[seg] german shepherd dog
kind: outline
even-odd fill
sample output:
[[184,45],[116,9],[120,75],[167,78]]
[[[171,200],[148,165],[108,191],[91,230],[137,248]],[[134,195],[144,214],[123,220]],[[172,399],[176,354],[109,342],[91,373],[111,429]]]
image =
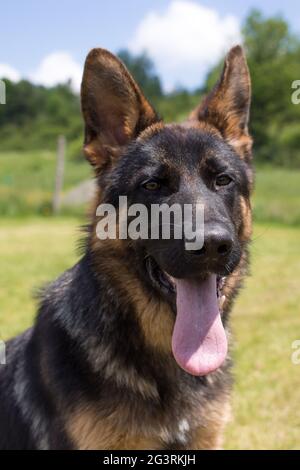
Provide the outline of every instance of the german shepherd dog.
[[182,124],[164,124],[121,61],[105,49],[94,49],[89,53],[85,64],[81,94],[85,131],[84,153],[95,170],[97,186],[94,208],[103,202],[116,206],[119,195],[126,195],[130,204],[141,203],[149,207],[153,204],[183,204],[201,201],[204,206],[204,244],[201,249],[186,251],[184,239],[99,239],[96,232],[98,218],[94,209],[88,226],[84,251],[79,262],[42,291],[38,315],[34,327],[7,343],[7,364],[0,367],[0,449],[213,449],[221,447],[223,430],[228,416],[231,381],[231,362],[227,353],[228,316],[248,266],[248,246],[251,234],[251,216],[250,195],[252,187],[251,152],[252,140],[247,130],[250,102],[250,77],[242,48],[236,45],[227,55],[221,77],[212,91]]

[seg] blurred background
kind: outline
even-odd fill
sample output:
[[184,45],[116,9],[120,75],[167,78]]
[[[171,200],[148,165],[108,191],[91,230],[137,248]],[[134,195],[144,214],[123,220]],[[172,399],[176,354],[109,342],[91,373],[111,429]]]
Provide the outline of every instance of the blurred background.
[[92,47],[105,47],[120,56],[163,118],[168,122],[182,120],[213,85],[219,74],[224,55],[233,44],[243,43],[246,50],[253,86],[251,118],[251,131],[254,137],[254,157],[256,172],[256,187],[253,200],[254,222],[251,274],[233,312],[235,372],[236,380],[233,398],[233,419],[227,429],[225,447],[236,449],[300,449],[300,411],[299,407],[300,365],[293,358],[293,342],[300,338],[300,258],[299,253],[300,231],[300,104],[295,81],[300,80],[300,7],[293,1],[246,0],[241,2],[183,0],[71,1],[35,1],[19,2],[12,0],[1,5],[0,56],[0,76],[5,93],[0,102],[0,339],[6,339],[31,325],[35,314],[36,302],[32,295],[35,288],[52,279],[78,259],[76,244],[93,189],[92,173],[82,154],[83,127],[80,111],[79,91],[84,58]]

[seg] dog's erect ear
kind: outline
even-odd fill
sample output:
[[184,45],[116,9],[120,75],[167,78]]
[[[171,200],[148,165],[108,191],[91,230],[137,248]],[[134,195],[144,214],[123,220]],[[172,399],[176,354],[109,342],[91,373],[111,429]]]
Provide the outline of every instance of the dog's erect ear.
[[89,161],[95,166],[99,168],[118,155],[123,147],[127,144],[148,126],[158,121],[157,115],[142,93],[134,80],[121,61],[111,53],[103,49],[93,49],[87,56],[85,64],[81,89],[81,98],[82,110],[85,123],[85,134],[84,151]]
[[196,119],[207,122],[218,130],[226,141],[233,146],[239,155],[247,160],[250,159],[252,140],[248,133],[248,125],[251,95],[251,87],[249,71],[243,50],[240,46],[236,46],[229,51],[226,58],[222,73],[219,81],[211,92],[197,108],[191,114],[190,119]]

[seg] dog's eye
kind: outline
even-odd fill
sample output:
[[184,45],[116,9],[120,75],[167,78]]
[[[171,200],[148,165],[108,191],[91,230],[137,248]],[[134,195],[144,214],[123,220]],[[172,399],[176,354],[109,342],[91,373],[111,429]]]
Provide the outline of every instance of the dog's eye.
[[148,180],[143,183],[142,182],[142,187],[146,189],[146,190],[153,191],[159,190],[161,186],[160,182],[154,179],[149,179],[151,180]]
[[216,186],[224,186],[228,185],[233,181],[231,177],[229,175],[225,174],[221,174],[217,176],[215,182]]

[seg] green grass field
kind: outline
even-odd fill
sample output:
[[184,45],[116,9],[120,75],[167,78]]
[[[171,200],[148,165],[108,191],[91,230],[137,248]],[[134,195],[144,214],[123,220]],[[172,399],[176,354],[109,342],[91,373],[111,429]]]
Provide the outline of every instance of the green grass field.
[[[225,447],[236,449],[293,449],[300,448],[300,412],[299,405],[300,379],[300,366],[291,364],[292,341],[300,338],[300,258],[299,254],[300,228],[300,171],[264,167],[257,170],[256,187],[253,204],[256,223],[252,248],[252,274],[236,304],[232,318],[234,337],[235,374],[236,378],[233,399],[233,419],[227,430]],[[50,209],[55,169],[55,154],[50,152],[34,152],[21,154],[13,153],[0,154],[0,250],[0,337],[5,339],[22,331],[33,322],[36,306],[33,296],[34,290],[56,276],[76,261],[76,241],[81,235],[77,228],[83,221],[71,214],[52,217]],[[90,175],[89,167],[84,161],[78,162],[68,159],[66,166],[65,190],[72,187]]]
[[[10,152],[0,153],[0,216],[11,216],[15,217],[21,215],[39,214],[46,216],[50,214],[53,195],[56,161],[56,157],[55,152],[47,151],[28,151],[26,152]],[[82,160],[76,161],[67,156],[65,167],[64,190],[68,190],[83,180],[91,177],[91,168],[82,156]]]

